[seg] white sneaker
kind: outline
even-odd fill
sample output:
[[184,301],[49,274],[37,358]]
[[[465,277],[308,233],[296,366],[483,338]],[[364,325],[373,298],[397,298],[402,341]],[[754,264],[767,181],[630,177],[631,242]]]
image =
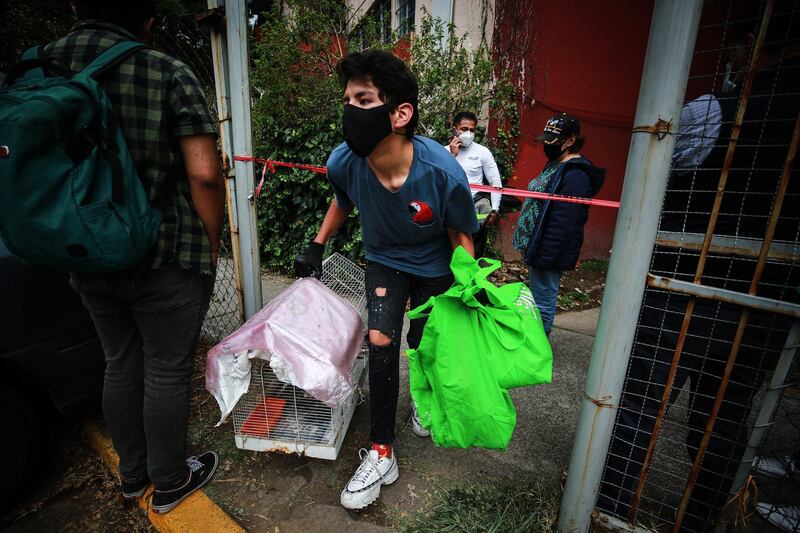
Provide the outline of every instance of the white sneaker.
[[363,461],[342,492],[340,498],[341,505],[348,509],[363,509],[375,501],[380,496],[381,485],[389,485],[395,482],[399,475],[398,465],[393,450],[390,457],[380,457],[376,450],[361,449],[358,454]]
[[756,506],[756,511],[759,516],[770,524],[781,530],[792,533],[800,532],[800,506],[778,505],[762,502],[758,502]]
[[800,481],[800,462],[791,456],[780,456],[776,457],[762,456],[755,456],[752,467],[752,472],[779,479],[787,479]]
[[418,413],[415,404],[412,407],[412,415],[411,419],[412,425],[412,430],[415,435],[422,438],[430,437],[431,432],[422,425],[419,419]]

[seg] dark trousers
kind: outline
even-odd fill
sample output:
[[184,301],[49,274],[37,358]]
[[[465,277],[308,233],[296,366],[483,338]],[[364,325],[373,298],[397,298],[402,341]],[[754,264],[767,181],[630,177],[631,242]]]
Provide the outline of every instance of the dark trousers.
[[185,461],[189,402],[189,385],[193,364],[195,346],[213,288],[214,276],[202,275],[173,266],[148,271],[136,277],[124,272],[102,274],[72,273],[71,283],[81,296],[92,317],[103,345],[106,362],[103,396],[103,412],[111,434],[113,444],[120,458],[120,474],[126,481],[135,482],[148,476],[158,490],[170,489],[185,480],[187,469]]
[[[431,297],[443,293],[451,286],[453,279],[451,274],[433,278],[418,276],[391,268],[368,260],[365,274],[368,308],[368,326],[370,330],[377,330],[392,340],[387,346],[377,346],[371,343],[369,347],[369,377],[371,425],[370,438],[372,442],[380,444],[391,444],[395,437],[396,414],[399,391],[399,357],[404,314],[408,300],[412,309],[424,303]],[[426,319],[412,320],[407,337],[409,348],[418,348]]]
[[473,243],[475,252],[475,257],[480,258],[485,256],[486,246],[487,241],[488,237],[488,228],[486,223],[482,224],[477,232],[472,234]]
[[[647,289],[625,385],[597,503],[597,508],[626,520],[652,433],[687,303],[687,297]],[[771,315],[752,313],[733,370],[682,524],[683,531],[704,531],[716,518],[728,499],[731,486],[745,448],[749,428],[747,421],[754,396],[763,381],[765,371],[772,367],[786,337],[789,322],[781,318],[775,324]],[[721,380],[741,311],[735,306],[697,299],[669,402],[673,404],[681,390],[688,384],[690,393],[686,437],[686,455],[674,459],[694,462]],[[670,493],[678,495],[683,492],[686,480],[670,477]],[[662,471],[669,468],[662,455],[651,464]],[[673,434],[671,424],[665,423],[661,432]]]

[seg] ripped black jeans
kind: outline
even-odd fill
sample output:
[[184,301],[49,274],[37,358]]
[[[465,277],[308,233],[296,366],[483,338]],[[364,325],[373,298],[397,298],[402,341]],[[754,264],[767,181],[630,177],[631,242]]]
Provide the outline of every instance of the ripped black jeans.
[[[397,405],[399,392],[399,357],[404,315],[409,298],[412,309],[424,303],[431,297],[445,292],[453,282],[452,273],[439,277],[424,277],[400,271],[376,262],[368,261],[365,274],[368,308],[368,326],[371,338],[376,330],[392,340],[389,344],[379,346],[370,341],[369,352],[369,379],[371,424],[370,438],[373,443],[390,445],[394,441]],[[407,338],[409,348],[418,348],[425,323],[424,318],[412,321]]]

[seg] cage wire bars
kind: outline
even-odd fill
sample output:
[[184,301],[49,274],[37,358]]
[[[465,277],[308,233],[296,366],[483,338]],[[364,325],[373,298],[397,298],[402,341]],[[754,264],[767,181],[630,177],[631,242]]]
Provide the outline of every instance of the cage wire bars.
[[[722,520],[738,523],[752,508],[747,497],[753,484],[775,490],[761,491],[760,497],[778,503],[800,504],[800,493],[751,471],[756,454],[794,455],[800,448],[798,394],[792,367],[800,335],[800,275],[797,263],[800,256],[799,186],[794,163],[800,141],[800,1],[770,0],[761,3],[727,0],[704,3],[678,137],[635,335],[596,503],[602,523],[613,528],[703,531]],[[607,284],[606,294],[616,288]]]

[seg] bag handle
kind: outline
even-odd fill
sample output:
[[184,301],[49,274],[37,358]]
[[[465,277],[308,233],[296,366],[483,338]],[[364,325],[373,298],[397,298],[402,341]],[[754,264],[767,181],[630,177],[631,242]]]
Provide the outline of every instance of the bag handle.
[[[459,297],[463,303],[477,310],[483,318],[482,322],[488,325],[503,346],[509,350],[514,350],[526,341],[528,334],[523,325],[524,321],[516,307],[516,299],[519,294],[505,288],[499,288],[488,280],[488,276],[501,267],[501,261],[488,258],[474,259],[464,249],[456,248],[451,264],[454,274],[458,272],[458,282],[462,285],[453,287],[451,295]],[[507,311],[506,315],[510,320],[498,320],[496,313],[490,312],[490,307],[496,307],[500,311]],[[511,331],[517,332],[516,336]]]
[[425,303],[407,312],[407,317],[411,320],[430,316],[430,310],[433,306],[435,297],[430,297]]

